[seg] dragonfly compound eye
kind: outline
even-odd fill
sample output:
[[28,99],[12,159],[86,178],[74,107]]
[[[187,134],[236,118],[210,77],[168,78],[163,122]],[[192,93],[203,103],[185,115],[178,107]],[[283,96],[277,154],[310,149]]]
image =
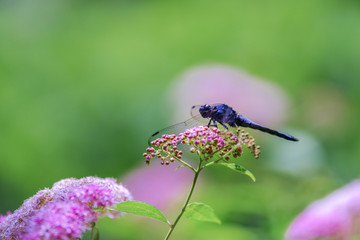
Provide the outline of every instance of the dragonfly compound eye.
[[211,113],[211,106],[208,104],[201,106],[199,110],[200,113],[202,117],[206,118],[210,117]]

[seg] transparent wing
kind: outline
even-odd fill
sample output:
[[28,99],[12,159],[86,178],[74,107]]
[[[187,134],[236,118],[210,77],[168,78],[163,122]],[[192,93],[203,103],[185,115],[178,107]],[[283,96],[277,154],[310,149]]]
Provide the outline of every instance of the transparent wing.
[[199,123],[199,125],[204,126],[209,124],[209,119],[203,118],[200,113],[199,110],[202,105],[195,105],[191,107],[191,111],[190,113],[192,117],[195,121]]
[[[163,134],[176,134],[176,135],[182,132],[186,129],[187,129],[198,126],[205,126],[209,124],[210,119],[206,118],[203,118],[200,114],[199,110],[202,105],[195,105],[191,107],[191,114],[192,118],[180,123],[167,127],[156,132],[149,137],[148,142],[149,146],[154,139],[161,138]],[[220,104],[221,103],[218,103],[214,104],[209,104],[212,106],[216,106]],[[222,126],[218,126],[219,128],[223,128]]]
[[200,124],[196,119],[197,118],[191,118],[183,122],[167,127],[156,132],[149,137],[148,142],[149,145],[154,140],[158,138],[161,138],[163,134],[176,134],[176,135],[182,132],[186,129],[193,128],[191,127],[201,126],[201,122]]
[[191,107],[191,111],[190,113],[193,118],[194,118],[198,115],[200,115],[201,118],[201,116],[199,110],[202,105],[194,105]]

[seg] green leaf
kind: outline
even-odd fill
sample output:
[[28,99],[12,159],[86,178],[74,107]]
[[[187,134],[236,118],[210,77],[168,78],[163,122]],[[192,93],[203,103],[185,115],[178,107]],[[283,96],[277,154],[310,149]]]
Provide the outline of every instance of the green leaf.
[[147,217],[151,218],[156,219],[163,222],[168,223],[167,219],[161,211],[155,207],[149,204],[143,202],[137,201],[128,201],[117,204],[114,208],[119,211],[133,214]]
[[219,164],[227,167],[235,171],[239,172],[248,176],[255,182],[256,180],[255,176],[248,170],[240,165],[233,163],[217,163]]
[[200,221],[212,222],[216,223],[221,224],[221,221],[217,217],[214,212],[214,211],[210,206],[206,205],[203,203],[190,203],[192,204],[188,204],[185,212],[184,215],[189,218],[192,219]]

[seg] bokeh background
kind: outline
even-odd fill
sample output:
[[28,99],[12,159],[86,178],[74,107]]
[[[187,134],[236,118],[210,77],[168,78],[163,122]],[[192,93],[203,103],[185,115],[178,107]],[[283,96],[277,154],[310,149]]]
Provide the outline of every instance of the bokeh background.
[[[192,200],[210,204],[224,224],[203,223],[182,219],[172,239],[281,239],[290,222],[311,202],[358,177],[360,169],[360,143],[358,121],[360,114],[360,2],[355,0],[255,1],[206,1],[202,0],[166,1],[16,1],[0,0],[0,214],[19,208],[25,198],[63,178],[88,176],[117,177],[134,192],[134,197],[156,205],[174,219],[185,196],[192,175],[185,169],[175,171],[173,166],[163,167],[155,161],[147,168],[141,155],[147,146],[147,139],[154,131],[189,118],[189,107],[194,104],[226,102],[246,116],[270,127],[293,134],[300,139],[300,143],[292,143],[260,132],[250,131],[262,148],[262,155],[257,161],[246,153],[240,163],[252,171],[257,178],[256,184],[246,177],[222,168],[211,168],[203,176]],[[105,219],[99,221],[102,239],[162,239],[167,231],[166,224],[128,215],[117,220]]]

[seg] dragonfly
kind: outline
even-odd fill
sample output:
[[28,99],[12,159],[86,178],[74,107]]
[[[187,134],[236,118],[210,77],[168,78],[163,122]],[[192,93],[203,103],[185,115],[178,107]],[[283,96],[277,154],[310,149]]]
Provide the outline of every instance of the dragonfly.
[[225,104],[206,104],[204,105],[195,105],[191,107],[191,116],[193,117],[185,121],[160,130],[151,135],[148,141],[148,144],[151,145],[150,143],[157,138],[161,138],[163,134],[178,134],[186,129],[191,128],[197,126],[213,126],[218,127],[218,124],[225,128],[227,131],[230,128],[242,127],[246,127],[262,131],[279,137],[291,141],[298,141],[298,139],[291,135],[268,128],[254,122],[242,115],[240,115],[231,107]]

